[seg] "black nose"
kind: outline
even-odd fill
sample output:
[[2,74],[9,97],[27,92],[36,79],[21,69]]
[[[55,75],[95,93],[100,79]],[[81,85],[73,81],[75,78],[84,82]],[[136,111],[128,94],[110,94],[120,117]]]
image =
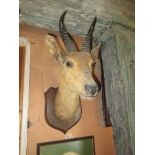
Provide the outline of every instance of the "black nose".
[[97,85],[85,85],[85,89],[87,93],[94,95],[96,92],[97,94],[98,89]]

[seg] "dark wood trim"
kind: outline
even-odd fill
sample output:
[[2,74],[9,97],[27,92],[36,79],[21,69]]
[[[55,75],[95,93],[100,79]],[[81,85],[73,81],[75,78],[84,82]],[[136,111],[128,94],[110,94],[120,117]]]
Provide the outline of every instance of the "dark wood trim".
[[109,111],[107,105],[106,93],[104,92],[106,91],[105,88],[105,82],[104,73],[103,62],[101,56],[101,50],[99,53],[99,58],[101,66],[101,84],[102,90],[101,88],[102,94],[101,99],[102,97],[101,101],[102,99],[102,109],[104,117],[105,125],[107,127],[112,127],[112,124],[110,118]]

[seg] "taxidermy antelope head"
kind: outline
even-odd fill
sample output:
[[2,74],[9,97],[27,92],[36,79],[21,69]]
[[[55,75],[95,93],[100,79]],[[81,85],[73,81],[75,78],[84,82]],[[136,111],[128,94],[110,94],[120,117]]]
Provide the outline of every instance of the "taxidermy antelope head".
[[[49,101],[49,99],[54,100],[54,105],[46,108],[52,108],[54,114],[49,114],[50,109],[47,109],[47,115],[52,115],[50,116],[56,118],[47,118],[48,122],[51,126],[56,128],[65,132],[79,121],[81,114],[81,108],[79,100],[80,96],[83,99],[87,99],[91,100],[97,95],[98,91],[98,86],[93,77],[93,72],[94,66],[97,60],[99,48],[101,46],[99,45],[92,49],[92,41],[93,33],[96,21],[96,17],[95,17],[83,42],[81,50],[79,51],[77,46],[70,33],[68,32],[64,23],[64,19],[67,12],[66,10],[61,16],[59,22],[59,27],[61,36],[64,43],[67,51],[63,51],[61,50],[56,38],[54,36],[48,35],[46,39],[46,44],[50,52],[61,64],[62,68],[62,72],[60,84],[59,88],[57,90],[53,91],[54,88],[49,89],[45,94],[45,99]],[[48,94],[55,94],[55,96],[49,97],[48,96],[47,92],[51,92]]]

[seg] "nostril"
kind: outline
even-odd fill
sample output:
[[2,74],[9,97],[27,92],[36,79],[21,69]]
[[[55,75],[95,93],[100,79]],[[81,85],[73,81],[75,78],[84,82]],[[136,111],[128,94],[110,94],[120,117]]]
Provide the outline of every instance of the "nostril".
[[85,85],[85,89],[87,92],[91,92],[91,85]]
[[97,86],[93,86],[91,92],[94,96],[95,92],[96,94],[98,90],[98,87]]
[[96,92],[97,94],[98,88],[96,85],[85,85],[85,89],[87,93],[91,93],[93,96]]
[[95,89],[97,93],[98,91],[98,86],[95,86]]

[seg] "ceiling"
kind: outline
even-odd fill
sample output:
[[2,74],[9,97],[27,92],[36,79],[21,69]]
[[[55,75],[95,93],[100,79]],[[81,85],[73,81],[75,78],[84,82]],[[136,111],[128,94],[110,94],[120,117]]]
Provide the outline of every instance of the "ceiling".
[[113,21],[117,23],[120,23],[126,25],[130,27],[134,27],[134,1],[130,0],[20,0],[20,23],[27,23],[25,24],[31,25],[42,28],[51,29],[49,30],[59,31],[58,26],[59,19],[61,14],[66,10],[68,10],[65,21],[67,27],[70,32],[71,33],[81,35],[85,35],[87,32],[92,21],[95,16],[97,16],[97,23],[95,29],[95,33],[100,33],[104,27]]

